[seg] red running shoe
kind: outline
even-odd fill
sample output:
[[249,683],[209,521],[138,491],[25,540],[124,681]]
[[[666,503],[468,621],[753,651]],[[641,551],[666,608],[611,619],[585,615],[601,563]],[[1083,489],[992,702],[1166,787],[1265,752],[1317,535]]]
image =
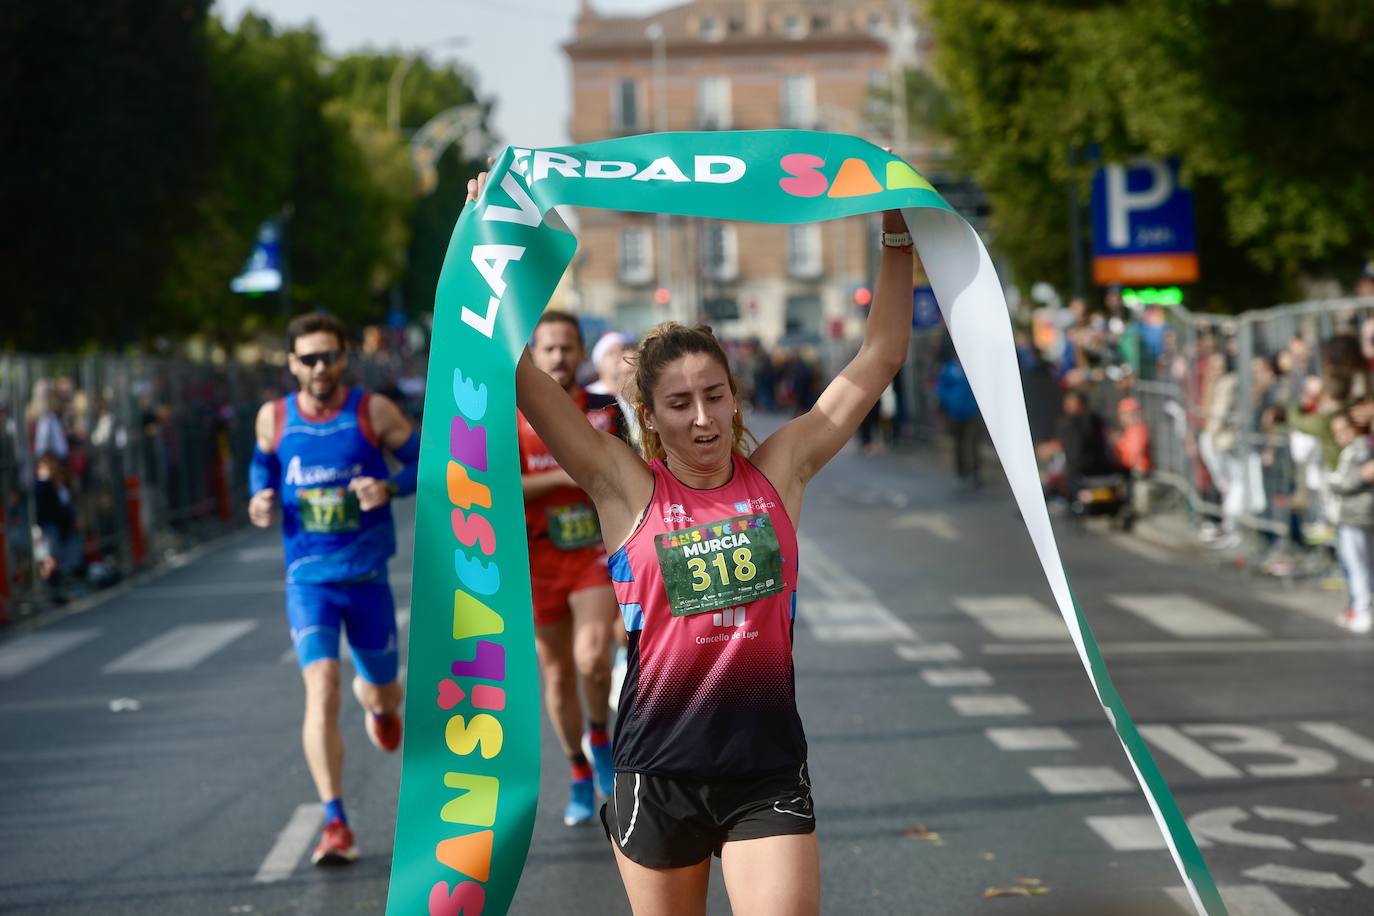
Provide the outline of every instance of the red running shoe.
[[375,746],[388,753],[396,751],[400,746],[402,734],[402,720],[400,715],[395,712],[385,713],[379,716],[365,711],[365,726],[368,737]]
[[319,866],[345,865],[356,862],[360,854],[355,844],[352,831],[342,820],[335,818],[325,825],[319,842],[311,857],[312,864]]

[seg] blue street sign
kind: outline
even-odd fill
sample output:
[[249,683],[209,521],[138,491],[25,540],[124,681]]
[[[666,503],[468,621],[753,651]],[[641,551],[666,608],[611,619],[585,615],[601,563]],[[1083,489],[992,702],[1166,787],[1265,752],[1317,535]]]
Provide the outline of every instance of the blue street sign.
[[1193,197],[1179,182],[1177,160],[1136,162],[1130,165],[1110,165],[1095,171],[1092,188],[1094,277],[1099,285],[1121,284],[1134,285],[1196,282],[1198,266]]
[[918,286],[913,288],[913,309],[912,326],[914,330],[926,330],[940,326],[942,320],[938,304],[932,288],[928,286]]

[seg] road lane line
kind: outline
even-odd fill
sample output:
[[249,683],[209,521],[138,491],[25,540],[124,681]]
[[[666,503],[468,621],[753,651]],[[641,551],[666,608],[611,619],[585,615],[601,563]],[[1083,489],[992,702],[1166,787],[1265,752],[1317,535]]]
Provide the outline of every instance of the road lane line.
[[1090,816],[1085,818],[1085,823],[1115,851],[1137,851],[1162,850],[1166,848],[1165,840],[1155,820],[1152,815],[1121,815],[1119,816]]
[[1247,877],[1259,881],[1300,887],[1326,889],[1347,889],[1352,886],[1337,873],[1320,871],[1299,867],[1291,867],[1271,863],[1248,869],[1242,872]]
[[966,687],[987,686],[994,683],[994,679],[986,670],[979,668],[956,668],[954,669],[926,669],[921,672],[922,677],[929,686],[940,688],[945,687]]
[[1327,722],[1300,722],[1298,728],[1355,758],[1365,763],[1374,763],[1374,742],[1339,724]]
[[1062,729],[1057,727],[1007,727],[985,729],[985,735],[1001,751],[1012,751],[1068,750],[1078,748],[1078,743]]
[[1138,732],[1151,744],[1204,778],[1238,778],[1242,776],[1241,771],[1199,743],[1172,726],[1164,725],[1139,725]]
[[1164,565],[1174,565],[1177,561],[1177,555],[1161,547],[1151,544],[1131,535],[1117,534],[1107,535],[1107,540],[1114,546],[1127,552],[1147,560]]
[[1115,594],[1106,596],[1110,602],[1174,636],[1182,638],[1230,637],[1261,637],[1269,635],[1265,630],[1238,616],[1187,594],[1172,593],[1168,594]]
[[1298,613],[1334,628],[1344,629],[1338,621],[1340,609],[1344,606],[1340,598],[1334,595],[1315,596],[1305,591],[1260,593],[1253,597],[1263,603]]
[[[1256,654],[1289,652],[1298,653],[1357,653],[1374,652],[1374,640],[1347,640],[1323,640],[1317,639],[1295,640],[1203,641],[1183,641],[1099,642],[1099,646],[1105,655],[1206,654]],[[1074,654],[1075,648],[1067,643],[986,643],[980,649],[989,655],[1043,655]]]
[[254,878],[255,883],[269,883],[279,881],[289,877],[304,856],[317,832],[322,828],[324,816],[322,806],[317,803],[305,803],[297,807],[286,825],[278,835],[274,844],[262,862]]
[[1062,639],[1067,650],[1074,651],[1062,618],[1037,600],[1023,596],[961,596],[953,599],[957,608],[972,617],[988,632],[1001,639],[1019,640]]
[[1016,716],[1029,714],[1031,710],[1020,698],[1013,695],[961,695],[949,697],[949,702],[959,715],[969,717]]
[[166,672],[190,669],[259,625],[257,620],[236,620],[214,623],[192,624],[178,626],[121,656],[104,667],[104,673],[133,673]]
[[0,646],[0,678],[6,679],[16,677],[95,637],[101,632],[97,628],[32,633],[21,636]]
[[1096,794],[1129,791],[1134,790],[1136,785],[1112,767],[1100,766],[1041,766],[1029,768],[1029,772],[1050,794]]
[[912,644],[900,643],[894,647],[894,651],[902,659],[913,662],[952,661],[962,659],[963,655],[959,649],[950,643],[922,643]]
[[[1218,889],[1229,911],[1237,916],[1302,916],[1299,912],[1286,904],[1270,889],[1261,885],[1230,885],[1218,887]],[[1182,888],[1168,888],[1167,893],[1186,913],[1193,914],[1195,910],[1186,890]]]

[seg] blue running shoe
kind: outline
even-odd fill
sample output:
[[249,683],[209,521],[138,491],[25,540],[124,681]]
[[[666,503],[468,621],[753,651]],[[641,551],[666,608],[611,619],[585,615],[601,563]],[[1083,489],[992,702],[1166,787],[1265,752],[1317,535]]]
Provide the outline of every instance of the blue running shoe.
[[599,747],[593,746],[588,735],[584,735],[582,743],[582,749],[586,757],[592,764],[597,792],[603,798],[610,798],[614,790],[615,778],[612,747],[609,743]]
[[564,811],[564,822],[566,826],[575,826],[589,822],[595,817],[593,780],[589,778],[571,781],[570,798]]

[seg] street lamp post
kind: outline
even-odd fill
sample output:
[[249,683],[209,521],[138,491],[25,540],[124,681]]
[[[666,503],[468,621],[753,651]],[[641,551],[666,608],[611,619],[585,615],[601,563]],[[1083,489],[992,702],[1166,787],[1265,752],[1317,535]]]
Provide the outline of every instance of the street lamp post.
[[[404,56],[397,64],[389,80],[387,98],[387,124],[389,129],[395,132],[400,132],[400,114],[401,92],[405,80],[417,57]],[[463,36],[450,36],[423,45],[422,49],[452,48],[466,44],[467,39]]]
[[[661,133],[668,131],[666,31],[660,23],[652,23],[645,29],[645,37],[653,44],[652,62],[654,89],[654,130]],[[656,232],[658,287],[671,291],[672,260],[669,216],[660,212],[656,217]],[[675,303],[670,307],[675,311],[680,307]]]

